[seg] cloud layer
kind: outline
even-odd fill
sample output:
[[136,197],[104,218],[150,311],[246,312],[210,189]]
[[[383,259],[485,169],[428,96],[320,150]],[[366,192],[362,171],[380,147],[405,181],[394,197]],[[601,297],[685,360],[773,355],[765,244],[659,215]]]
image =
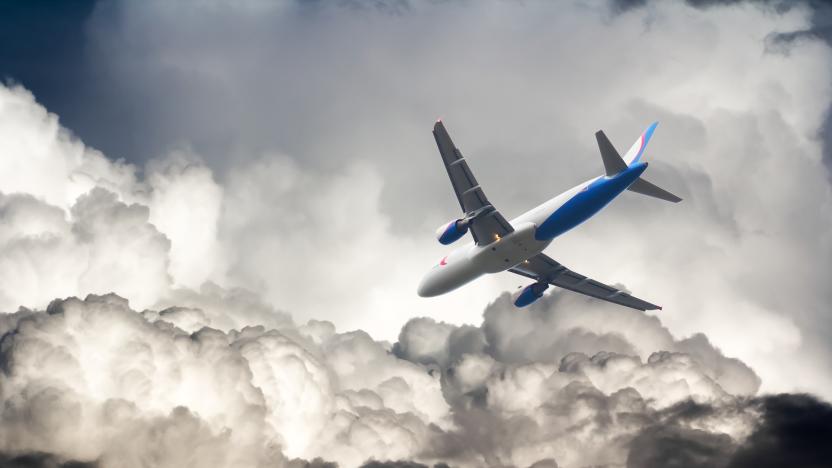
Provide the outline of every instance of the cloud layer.
[[[625,334],[598,334],[598,341],[586,340],[581,352],[561,353],[554,351],[543,357],[508,355],[499,343],[524,338],[512,327],[494,325],[515,312],[505,295],[487,312],[482,327],[461,327],[415,318],[403,330],[394,351],[362,332],[337,333],[331,323],[314,321],[298,327],[289,321],[275,327],[256,326],[227,331],[205,327],[209,322],[201,309],[135,312],[122,297],[107,295],[53,301],[45,312],[22,311],[4,318],[2,350],[2,453],[49,452],[71,460],[96,461],[103,466],[201,466],[283,466],[293,457],[322,458],[355,467],[369,458],[380,460],[410,459],[431,462],[442,460],[463,466],[498,465],[526,466],[544,459],[557,459],[560,466],[625,463],[630,440],[659,420],[658,413],[685,401],[728,409],[756,391],[759,382],[754,372],[736,360],[726,359],[704,339],[695,344],[674,341],[656,319],[637,317],[645,331],[667,339],[665,351],[652,353],[648,358],[605,350],[608,339],[633,349]],[[725,434],[732,443],[743,440],[755,425],[755,414],[736,411],[728,416],[695,418],[682,426]],[[248,315],[236,296],[214,301],[229,316]],[[557,303],[544,303],[534,313],[553,324],[561,313]],[[577,325],[551,328],[551,341],[565,334],[593,334]],[[613,317],[616,311],[599,309],[588,313]]]
[[[676,341],[656,319],[595,304],[570,304],[574,297],[558,294],[533,306],[530,318],[519,319],[508,295],[501,296],[486,312],[481,327],[456,326],[419,317],[408,322],[393,347],[360,331],[340,333],[329,322],[311,321],[301,326],[273,311],[273,327],[259,325],[230,330],[209,327],[208,313],[200,309],[132,310],[125,299],[112,295],[54,300],[45,311],[23,311],[1,317],[0,382],[4,404],[0,414],[0,453],[35,457],[39,466],[70,460],[104,466],[298,466],[311,458],[356,467],[370,460],[445,463],[455,466],[666,466],[672,459],[684,466],[755,466],[761,460],[822,466],[826,435],[832,434],[831,406],[806,395],[754,396],[760,383],[754,371],[735,359],[726,358],[702,336]],[[202,292],[225,315],[243,321],[267,307],[242,294],[218,297]],[[528,341],[527,319],[544,326],[535,341],[549,346],[547,353],[506,344]],[[617,332],[585,328],[595,321],[619,319]],[[581,351],[558,351],[564,342]],[[638,354],[655,347],[644,360]]]

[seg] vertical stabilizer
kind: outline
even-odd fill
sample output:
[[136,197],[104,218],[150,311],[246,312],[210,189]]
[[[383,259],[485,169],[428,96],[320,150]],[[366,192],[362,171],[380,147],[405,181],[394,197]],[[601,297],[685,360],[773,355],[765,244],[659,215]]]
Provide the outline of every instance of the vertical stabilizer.
[[605,168],[606,174],[608,176],[612,176],[624,170],[628,167],[624,160],[606,136],[603,131],[599,130],[595,135]]
[[623,158],[626,165],[630,165],[639,162],[649,141],[659,122],[654,122],[648,127],[630,148]]
[[[622,159],[618,152],[603,132],[599,130],[595,135],[606,171],[606,176],[611,177],[640,162],[646,147],[659,122],[654,122],[639,137]],[[681,198],[639,177],[627,188],[631,191],[678,204]]]

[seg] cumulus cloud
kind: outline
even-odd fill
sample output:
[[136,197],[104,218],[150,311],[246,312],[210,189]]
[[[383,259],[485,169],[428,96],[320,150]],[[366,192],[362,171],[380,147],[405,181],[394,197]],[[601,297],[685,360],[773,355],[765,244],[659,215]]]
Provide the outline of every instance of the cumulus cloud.
[[[459,328],[417,319],[403,329],[396,351],[363,332],[339,333],[325,321],[297,326],[287,319],[279,329],[259,325],[224,331],[207,326],[207,315],[131,310],[127,301],[113,294],[53,301],[45,311],[22,311],[4,317],[0,355],[3,408],[0,412],[0,453],[50,453],[62,459],[94,462],[104,466],[200,466],[288,466],[290,458],[320,458],[354,467],[369,459],[381,461],[406,459],[429,463],[444,461],[460,466],[503,465],[527,466],[542,460],[557,460],[559,466],[580,466],[593,463],[624,464],[630,441],[659,420],[657,415],[684,401],[712,406],[726,412],[721,417],[697,416],[678,424],[736,444],[744,440],[757,422],[754,413],[730,412],[743,395],[728,393],[713,376],[717,370],[695,355],[668,351],[655,352],[648,359],[599,350],[591,357],[580,352],[522,363],[502,360],[486,337],[482,347],[445,343],[444,365],[428,359],[425,348],[411,358],[402,346],[432,335],[455,342],[488,326]],[[226,305],[223,312],[230,316],[246,315],[244,311]],[[494,306],[512,313],[507,296]],[[510,327],[502,330],[503,338],[516,332]],[[717,349],[709,349],[718,359],[726,360]],[[663,330],[653,319],[651,328]]]
[[164,314],[149,318],[130,309],[124,299],[112,295],[54,301],[45,312],[18,313],[6,327],[2,343],[3,393],[2,452],[52,452],[68,459],[97,460],[104,466],[184,466],[274,466],[285,456],[326,456],[352,467],[371,456],[387,459],[414,455],[446,421],[448,408],[440,393],[438,377],[422,371],[415,365],[390,356],[384,347],[363,333],[333,334],[318,344],[300,327],[283,331],[257,326],[227,333],[206,327],[190,334],[175,326]]
[[146,206],[121,202],[111,191],[98,187],[79,197],[68,213],[26,194],[1,195],[4,215],[3,228],[5,241],[1,247],[0,278],[3,283],[0,307],[6,311],[15,310],[19,305],[39,306],[57,296],[64,296],[79,291],[119,290],[143,305],[151,305],[165,291],[169,284],[167,252],[171,246],[169,240],[148,222],[148,210]]

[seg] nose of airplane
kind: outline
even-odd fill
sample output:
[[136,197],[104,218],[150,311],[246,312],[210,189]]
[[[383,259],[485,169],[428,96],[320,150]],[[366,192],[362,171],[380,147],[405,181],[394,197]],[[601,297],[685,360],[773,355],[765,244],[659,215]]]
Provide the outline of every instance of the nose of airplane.
[[421,297],[432,297],[438,295],[438,293],[436,290],[436,282],[429,273],[423,278],[418,286],[417,290],[417,294]]

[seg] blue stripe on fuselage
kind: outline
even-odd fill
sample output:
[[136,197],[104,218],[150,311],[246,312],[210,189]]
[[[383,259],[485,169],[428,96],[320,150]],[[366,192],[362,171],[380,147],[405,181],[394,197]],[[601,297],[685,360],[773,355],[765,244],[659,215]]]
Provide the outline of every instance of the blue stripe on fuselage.
[[537,229],[535,233],[535,240],[550,240],[562,234],[578,225],[594,215],[628,187],[642,174],[647,167],[647,163],[636,163],[619,173],[611,177],[601,177],[591,182],[587,188],[581,191],[568,200],[550,215]]

